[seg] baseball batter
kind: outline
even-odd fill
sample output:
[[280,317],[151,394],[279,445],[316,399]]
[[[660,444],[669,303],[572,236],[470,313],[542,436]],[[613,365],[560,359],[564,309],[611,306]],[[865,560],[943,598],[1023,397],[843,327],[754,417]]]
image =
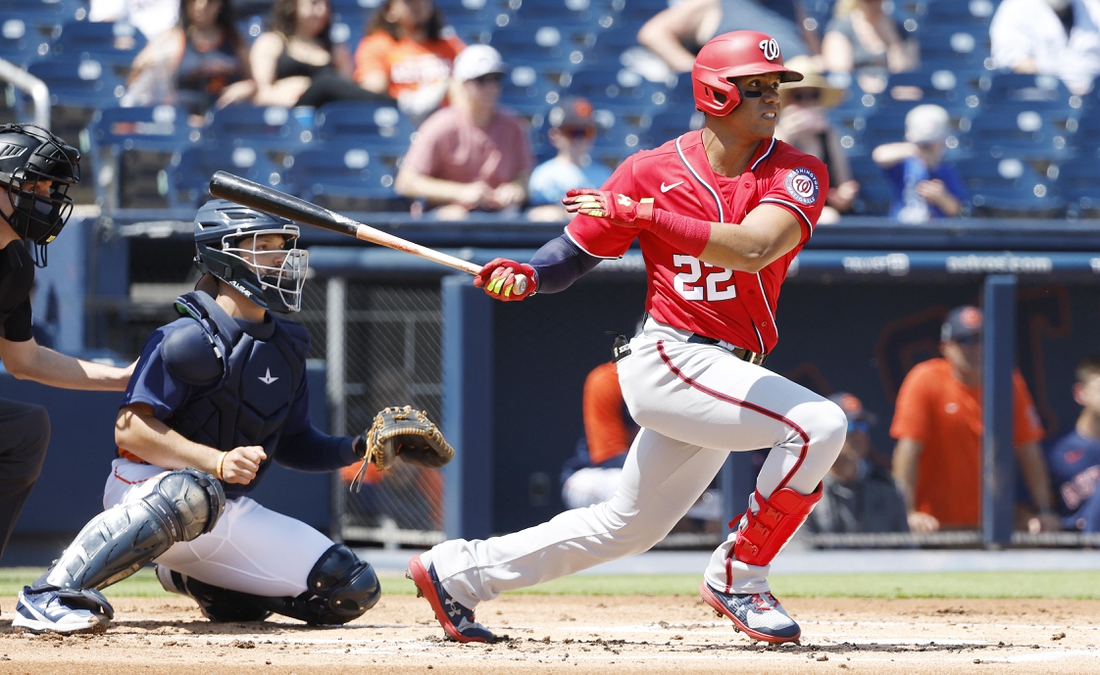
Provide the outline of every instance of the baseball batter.
[[308,253],[296,248],[299,228],[290,222],[218,199],[201,207],[194,222],[198,264],[205,275],[199,289],[176,299],[180,318],[155,331],[145,345],[117,416],[115,439],[119,449],[105,487],[103,512],[91,520],[50,569],[20,594],[12,626],[32,631],[73,632],[103,629],[114,612],[100,590],[127,577],[151,561],[157,562],[157,576],[166,590],[195,598],[206,616],[215,621],[256,621],[275,613],[319,624],[341,624],[359,617],[376,603],[382,591],[371,565],[306,524],[263,507],[248,497],[273,461],[302,471],[326,471],[353,463],[366,455],[365,439],[326,435],[310,424],[305,360],[310,338],[302,326],[268,311],[297,312],[308,269]]
[[[637,237],[648,271],[647,319],[640,333],[617,351],[619,378],[629,411],[642,428],[627,455],[618,491],[608,502],[562,513],[548,522],[516,533],[481,541],[449,540],[410,560],[409,573],[451,639],[491,643],[494,634],[476,622],[473,608],[505,591],[531,586],[621,557],[643,552],[661,540],[706,489],[731,452],[771,448],[738,527],[713,554],[701,585],[702,598],[752,638],[769,642],[797,641],[801,630],[768,590],[769,564],[802,524],[821,496],[821,480],[841,449],[847,426],[844,412],[833,403],[761,366],[777,342],[776,302],[790,263],[812,234],[829,188],[823,163],[771,137],[779,110],[779,84],[803,78],[784,66],[779,47],[771,37],[751,30],[716,36],[699,51],[692,73],[696,106],[706,114],[705,128],[628,158],[600,190],[571,190],[563,203],[577,215],[561,237],[543,246],[527,264],[497,258],[484,267],[476,280],[495,299],[520,300],[534,292],[560,292],[602,260],[620,257]],[[512,282],[521,272],[537,282],[516,295]]]

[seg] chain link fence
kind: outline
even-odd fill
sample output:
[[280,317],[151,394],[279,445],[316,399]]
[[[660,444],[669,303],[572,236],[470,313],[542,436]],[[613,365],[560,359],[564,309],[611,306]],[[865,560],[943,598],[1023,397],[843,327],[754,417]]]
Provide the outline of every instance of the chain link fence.
[[[437,279],[396,284],[337,277],[307,285],[300,319],[314,336],[309,357],[326,359],[331,433],[353,435],[367,430],[377,412],[387,406],[408,404],[425,410],[437,423],[442,417],[442,337],[440,291]],[[359,491],[347,490],[362,466],[356,464],[335,474],[333,518],[336,532],[343,540],[399,545],[429,546],[442,541],[443,477],[440,470],[421,469],[398,461],[392,471],[384,474],[368,467]]]

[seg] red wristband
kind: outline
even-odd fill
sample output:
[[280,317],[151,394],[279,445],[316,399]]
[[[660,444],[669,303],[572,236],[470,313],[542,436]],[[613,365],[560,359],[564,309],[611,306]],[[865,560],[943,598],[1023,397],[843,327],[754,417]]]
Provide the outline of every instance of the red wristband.
[[695,257],[700,256],[709,241],[711,230],[711,223],[707,221],[676,214],[663,209],[655,209],[652,224],[646,223],[639,223],[644,227],[649,224],[647,229],[660,238],[685,253]]

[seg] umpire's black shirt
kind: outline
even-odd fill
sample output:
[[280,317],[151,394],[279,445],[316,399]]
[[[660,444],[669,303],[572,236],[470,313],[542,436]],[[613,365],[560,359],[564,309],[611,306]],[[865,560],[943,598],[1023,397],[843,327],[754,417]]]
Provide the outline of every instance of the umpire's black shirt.
[[32,338],[32,318],[31,305],[29,296],[34,280],[34,266],[22,240],[16,239],[0,250],[0,338],[15,342],[24,342]]

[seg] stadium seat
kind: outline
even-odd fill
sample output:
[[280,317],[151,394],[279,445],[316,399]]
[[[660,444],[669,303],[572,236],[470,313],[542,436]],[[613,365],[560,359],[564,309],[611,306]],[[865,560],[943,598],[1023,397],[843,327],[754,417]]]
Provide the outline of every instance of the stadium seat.
[[919,33],[920,51],[922,67],[936,69],[944,68],[963,69],[988,69],[990,53],[990,42],[988,28],[965,25],[937,25],[933,27],[927,27]]
[[519,24],[526,24],[533,20],[556,25],[577,24],[585,24],[595,28],[604,22],[606,27],[610,25],[609,17],[615,13],[609,3],[602,3],[595,0],[514,0],[510,4],[515,6],[515,18]]
[[608,111],[618,117],[626,119],[634,126],[641,126],[644,118],[650,116],[667,102],[664,86],[646,81],[642,76],[632,70],[621,69],[614,73],[600,69],[578,71],[567,78],[563,78],[563,83],[567,83],[562,95],[580,96],[589,100],[595,109]]
[[457,17],[446,16],[446,25],[441,33],[443,37],[457,36],[466,44],[488,44],[491,40],[494,25],[481,18]]
[[987,30],[999,0],[924,0],[916,5],[914,13],[920,21],[922,31],[929,27],[937,27],[944,26],[959,27],[963,26],[983,28]]
[[0,15],[0,57],[17,65],[24,65],[33,60],[47,56],[51,48],[49,36],[41,33],[23,16],[4,13]]
[[281,188],[282,178],[279,168],[258,149],[245,145],[232,146],[213,142],[204,142],[195,144],[173,155],[166,173],[169,206],[176,208],[195,208],[211,198],[208,189],[210,178],[217,170],[224,170],[261,184]]
[[387,104],[347,101],[326,104],[315,113],[314,124],[318,138],[327,141],[339,139],[353,139],[358,142],[370,142],[391,140],[406,145],[413,129],[408,119],[400,113],[396,107]]
[[960,116],[973,117],[976,113],[972,110],[979,107],[980,103],[979,91],[958,75],[954,69],[924,69],[916,72],[896,73],[889,76],[886,89],[877,98],[878,107],[899,105],[908,108],[915,104],[936,104]]
[[1065,202],[1057,193],[1051,181],[1038,173],[1026,162],[1017,158],[1003,158],[982,157],[960,160],[956,165],[969,191],[974,216],[1017,218],[1050,218],[1061,217],[1065,211]]
[[653,115],[646,133],[648,146],[656,147],[668,141],[678,137],[687,131],[701,129],[704,121],[703,113],[696,111],[693,106],[668,106]]
[[446,19],[451,22],[460,22],[467,25],[478,23],[488,28],[489,32],[507,26],[511,22],[513,10],[508,3],[500,0],[439,0],[435,4],[441,11]]
[[493,33],[490,44],[495,48],[511,63],[518,61],[533,67],[555,78],[560,77],[562,73],[572,72],[585,65],[586,52],[596,41],[595,32],[588,28],[545,22],[531,23],[499,30]]
[[339,144],[319,144],[296,153],[286,173],[286,184],[289,191],[311,202],[339,211],[408,211],[409,201],[393,192],[395,168],[382,158],[375,156],[375,148],[368,145]]
[[1072,95],[1064,84],[1056,76],[1046,75],[1001,72],[993,74],[982,81],[983,104],[987,103],[994,106],[1001,106],[1005,104],[1020,104],[1036,110],[1052,110],[1077,115],[1083,112],[1084,102],[1080,96]]
[[168,202],[165,187],[165,172],[175,153],[188,144],[201,139],[200,131],[187,125],[187,112],[170,106],[110,108],[96,111],[88,128],[97,200],[101,207],[108,212],[117,208],[167,208]]
[[886,178],[882,169],[872,161],[869,155],[850,157],[850,163],[853,177],[860,185],[860,190],[853,204],[853,214],[865,216],[883,216],[887,215],[894,196],[893,187]]
[[1065,117],[1068,113],[1051,109],[1035,109],[1027,105],[1002,104],[989,106],[970,122],[970,128],[961,137],[962,147],[975,156],[990,156],[994,158],[1012,157],[1050,162],[1067,159],[1074,154],[1072,143],[1072,130],[1076,129],[1077,120]]
[[1094,151],[1058,165],[1056,184],[1061,195],[1067,201],[1067,212],[1070,217],[1081,218],[1100,218],[1100,152]]
[[287,154],[312,140],[313,132],[304,126],[292,109],[274,106],[268,107],[244,105],[232,105],[208,113],[208,120],[203,132],[204,139],[212,142],[232,146],[248,146],[263,150],[277,163],[281,163]]
[[146,44],[146,39],[143,34],[130,24],[122,22],[98,22],[76,21],[64,24],[53,46],[53,54],[58,57],[68,59],[95,59],[109,66],[121,77],[125,78],[129,72],[132,61]]
[[[113,71],[96,60],[80,60],[57,57],[31,63],[27,68],[28,72],[46,83],[49,88],[51,105],[51,130],[75,146],[79,145],[83,156],[80,163],[83,176],[93,175],[88,155],[89,146],[81,143],[82,134],[97,109],[116,107],[125,90],[122,80]],[[77,202],[91,203],[95,198],[93,182],[86,180],[70,189],[70,193]],[[20,119],[29,119],[30,97],[20,94],[18,108],[24,111],[20,115]]]

